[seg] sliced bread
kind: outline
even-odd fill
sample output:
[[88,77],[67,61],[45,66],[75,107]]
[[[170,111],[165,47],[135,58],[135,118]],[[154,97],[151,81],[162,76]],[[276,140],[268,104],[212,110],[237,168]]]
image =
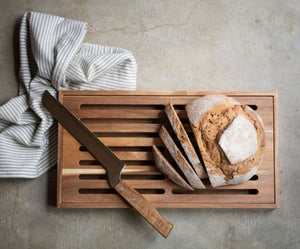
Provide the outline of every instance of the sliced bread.
[[166,113],[170,123],[184,151],[195,171],[200,178],[207,178],[207,175],[202,164],[201,163],[197,154],[189,138],[187,133],[176,112],[171,102],[166,106],[165,110],[165,114]]
[[204,189],[205,187],[199,177],[195,172],[183,155],[177,146],[168,132],[164,126],[162,126],[159,132],[159,135],[167,149],[184,175],[191,186],[196,189]]
[[172,181],[176,184],[186,189],[190,190],[194,190],[181,176],[166,159],[163,155],[155,145],[152,146],[153,154],[153,158],[158,169],[163,173]]

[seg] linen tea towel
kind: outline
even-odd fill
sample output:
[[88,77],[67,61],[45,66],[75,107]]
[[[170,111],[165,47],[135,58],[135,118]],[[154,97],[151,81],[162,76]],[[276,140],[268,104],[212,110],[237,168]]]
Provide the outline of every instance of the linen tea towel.
[[0,107],[0,177],[31,178],[36,178],[56,164],[57,135],[56,126],[52,117],[41,103],[41,97],[44,91],[47,90],[55,97],[58,90],[66,89],[73,90],[136,90],[136,74],[137,68],[135,60],[131,53],[121,48],[102,46],[83,42],[85,36],[87,24],[83,22],[36,12],[26,12],[22,20],[20,30],[20,77],[19,96],[15,97]]

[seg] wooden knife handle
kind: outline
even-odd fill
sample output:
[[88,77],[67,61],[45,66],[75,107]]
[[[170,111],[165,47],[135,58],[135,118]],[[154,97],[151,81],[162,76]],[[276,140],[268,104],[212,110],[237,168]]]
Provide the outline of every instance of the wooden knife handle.
[[123,181],[121,180],[114,188],[124,199],[144,217],[154,228],[166,238],[167,238],[169,234],[173,227],[173,224],[170,223],[160,215],[153,204],[148,201],[145,197],[132,188],[127,184]]

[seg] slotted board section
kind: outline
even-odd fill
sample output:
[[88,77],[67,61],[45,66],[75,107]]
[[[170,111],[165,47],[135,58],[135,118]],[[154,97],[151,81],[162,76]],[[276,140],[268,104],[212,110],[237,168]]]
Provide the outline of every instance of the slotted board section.
[[[134,91],[60,91],[59,99],[64,105],[108,146],[112,149],[119,158],[127,164],[122,173],[122,178],[129,184],[142,194],[157,207],[162,208],[279,208],[279,195],[277,141],[277,92],[156,92]],[[168,180],[157,170],[153,161],[151,147],[153,143],[163,149],[158,133],[161,124],[169,126],[164,110],[165,107],[171,100],[189,135],[192,136],[184,107],[189,101],[211,93],[225,94],[236,99],[243,104],[249,105],[256,110],[263,119],[266,132],[266,145],[262,164],[256,175],[250,180],[242,184],[215,188],[210,188],[208,180],[203,180],[208,189],[191,192],[182,189]],[[129,206],[108,186],[105,169],[64,129],[59,124],[58,139],[58,174],[57,207],[113,208],[120,208]],[[196,139],[192,138],[194,144]]]

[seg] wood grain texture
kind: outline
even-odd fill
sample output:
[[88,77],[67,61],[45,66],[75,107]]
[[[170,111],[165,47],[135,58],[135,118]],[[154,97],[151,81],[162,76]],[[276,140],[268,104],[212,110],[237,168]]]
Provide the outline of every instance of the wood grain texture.
[[278,121],[277,123],[278,117],[278,93],[276,92],[274,93],[273,102],[273,107],[274,105],[273,113],[274,127],[273,138],[274,144],[273,142],[274,160],[274,171],[275,191],[275,207],[278,208],[280,207],[280,194],[279,181],[280,177],[279,166],[279,152],[278,154],[279,148],[279,142],[278,125]]
[[[190,92],[183,91],[169,92],[141,91],[60,91],[59,96],[60,101],[84,122],[99,138],[124,160],[127,165],[122,173],[122,179],[140,193],[156,207],[164,208],[279,208],[279,170],[278,161],[277,92]],[[203,181],[207,189],[194,191],[185,191],[164,177],[162,173],[157,170],[153,161],[152,146],[155,145],[162,149],[163,144],[158,133],[161,125],[165,125],[170,133],[172,128],[168,124],[168,119],[163,109],[171,101],[185,128],[189,126],[183,111],[184,105],[195,98],[214,93],[219,93],[228,95],[243,104],[252,105],[263,119],[265,127],[266,142],[263,162],[254,179],[239,185],[211,188],[207,181]],[[58,176],[57,207],[98,208],[123,208],[128,207],[120,197],[108,187],[105,169],[97,162],[89,154],[66,130],[59,126],[58,139],[59,146],[58,151]],[[193,145],[195,140],[189,129],[188,134]],[[130,112],[126,113],[129,108]]]
[[173,227],[173,224],[170,223],[160,215],[153,204],[148,201],[145,197],[130,187],[128,184],[121,180],[115,187],[115,190],[125,199],[127,203],[133,207],[160,233],[166,238],[167,238]]
[[[58,122],[58,140],[57,163],[57,202],[56,200],[57,207],[61,207],[62,199],[61,195],[62,191],[61,192],[62,186],[62,180],[63,156],[63,128]],[[63,103],[63,96],[62,92],[59,92],[58,97],[59,102]]]

